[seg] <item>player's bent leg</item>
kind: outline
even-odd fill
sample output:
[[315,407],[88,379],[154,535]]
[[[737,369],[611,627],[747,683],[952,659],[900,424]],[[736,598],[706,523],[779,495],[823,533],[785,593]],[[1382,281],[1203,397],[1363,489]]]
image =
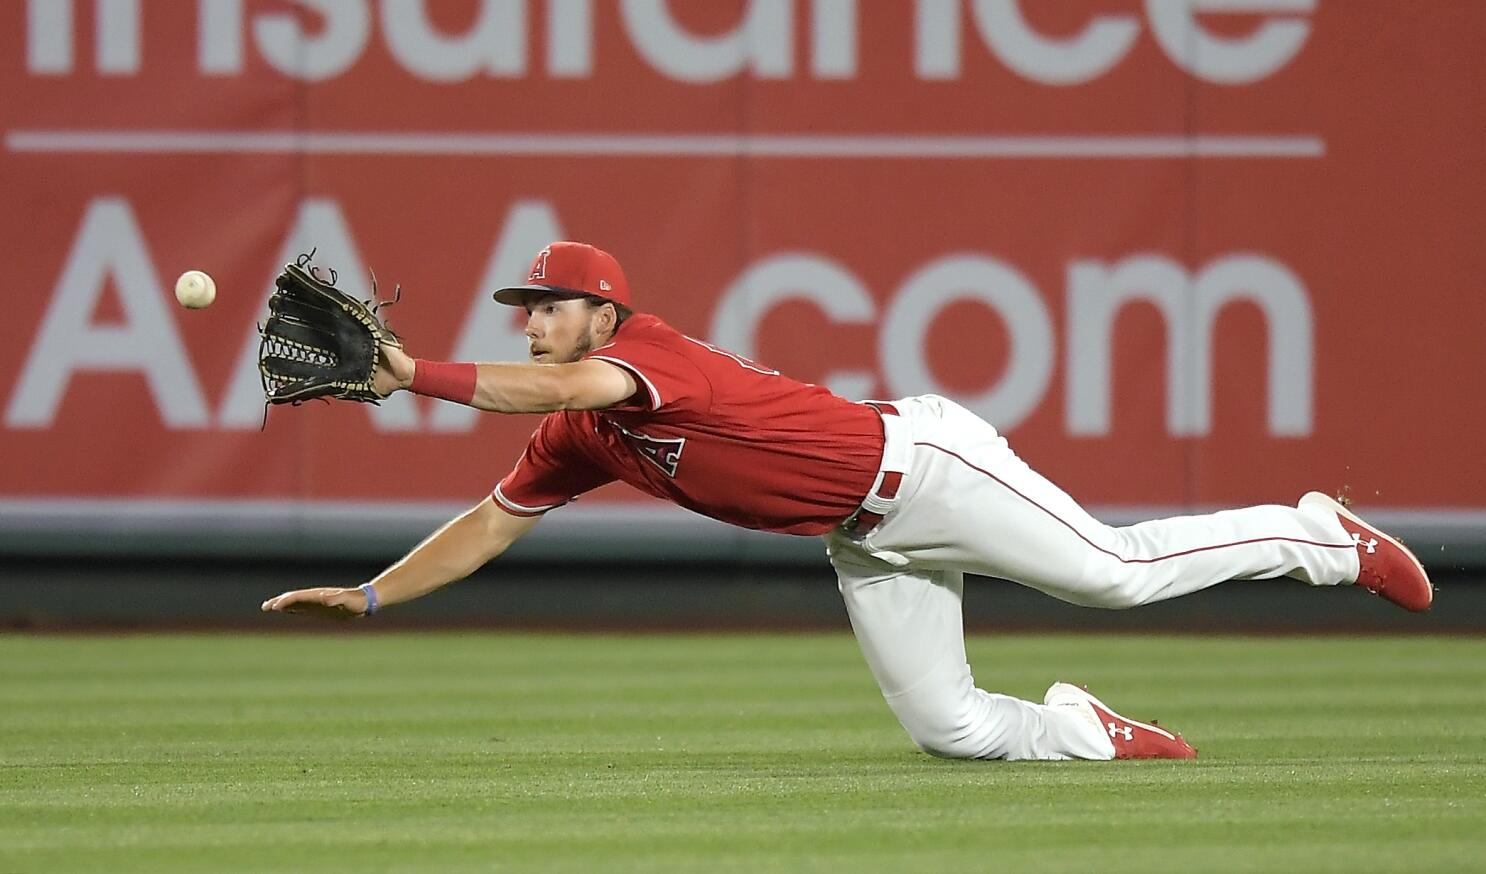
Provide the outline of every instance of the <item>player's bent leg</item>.
[[1027,760],[1114,759],[1116,751],[1106,738],[1076,715],[1055,708],[977,689],[968,669],[955,678],[927,678],[920,686],[894,694],[885,694],[886,701],[917,747],[927,753],[944,758]]
[[827,538],[845,604],[862,652],[889,705],[915,744],[930,754],[950,758],[1063,759],[1110,759],[1115,751],[1109,739],[1079,714],[977,689],[965,656],[961,602],[964,581],[958,572],[898,569],[865,555],[848,539],[836,533]]

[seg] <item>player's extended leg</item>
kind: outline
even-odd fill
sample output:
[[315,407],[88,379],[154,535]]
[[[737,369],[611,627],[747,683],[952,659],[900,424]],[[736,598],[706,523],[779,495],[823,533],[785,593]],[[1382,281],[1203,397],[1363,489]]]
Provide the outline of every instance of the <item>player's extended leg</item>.
[[1080,714],[977,689],[965,653],[961,602],[964,584],[960,572],[896,569],[861,552],[849,539],[837,533],[826,539],[856,638],[887,702],[916,745],[934,755],[950,758],[1063,759],[1111,759],[1116,751],[1109,738]]
[[890,560],[900,559],[912,566],[949,566],[1020,582],[1067,601],[1088,606],[1120,608],[1181,596],[1227,580],[1290,576],[1319,586],[1352,583],[1360,572],[1357,544],[1332,512],[1313,507],[1266,506],[1157,520],[1122,528],[1105,525],[1088,514],[1071,497],[1020,460],[991,426],[948,400],[933,398],[909,406],[916,447],[913,470],[898,510],[867,538],[867,548]]
[[978,515],[996,535],[977,538],[966,532],[975,556],[966,563],[979,572],[1013,579],[1068,601],[1091,607],[1126,608],[1188,594],[1225,581],[1290,576],[1313,584],[1332,585],[1351,581],[1357,574],[1357,550],[1334,519],[1285,506],[1257,506],[1202,515],[1160,519],[1120,528],[1105,525],[1088,514],[1070,497],[1014,456],[998,468],[994,480],[963,472],[956,479],[975,478],[974,491],[985,499]]

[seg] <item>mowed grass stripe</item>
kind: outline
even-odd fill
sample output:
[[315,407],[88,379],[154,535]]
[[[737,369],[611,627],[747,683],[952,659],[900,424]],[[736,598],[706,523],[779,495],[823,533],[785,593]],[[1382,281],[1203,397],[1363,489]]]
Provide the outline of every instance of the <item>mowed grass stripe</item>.
[[1086,636],[973,637],[970,658],[988,688],[1037,699],[1054,678],[1085,682],[1130,717],[1156,717],[1184,732],[1203,752],[1199,762],[1043,763],[946,762],[915,752],[888,712],[849,635],[541,635],[453,633],[228,636],[0,637],[0,871],[435,871],[486,870],[620,871],[999,870],[1072,871],[1138,867],[1150,871],[1486,871],[1486,641],[1464,638],[1319,639]]

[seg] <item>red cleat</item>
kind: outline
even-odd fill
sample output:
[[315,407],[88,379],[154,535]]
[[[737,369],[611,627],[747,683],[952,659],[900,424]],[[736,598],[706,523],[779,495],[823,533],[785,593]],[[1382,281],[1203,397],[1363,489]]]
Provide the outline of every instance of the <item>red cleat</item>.
[[1333,512],[1358,548],[1360,571],[1355,584],[1415,613],[1428,610],[1432,604],[1433,588],[1426,572],[1416,556],[1401,543],[1365,522],[1332,497],[1318,492],[1309,492],[1300,499],[1299,507],[1315,507]]
[[1045,696],[1044,703],[1050,706],[1073,706],[1087,709],[1114,745],[1114,759],[1196,759],[1197,751],[1180,736],[1155,725],[1131,720],[1117,714],[1084,688],[1059,681],[1050,687]]

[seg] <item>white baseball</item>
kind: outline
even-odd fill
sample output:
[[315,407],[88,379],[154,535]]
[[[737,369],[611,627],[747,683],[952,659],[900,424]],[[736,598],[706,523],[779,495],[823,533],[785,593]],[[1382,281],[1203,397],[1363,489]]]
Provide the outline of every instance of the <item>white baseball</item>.
[[175,283],[175,295],[180,304],[190,309],[201,309],[210,306],[215,298],[216,291],[215,282],[207,273],[197,270],[189,270],[182,274]]

